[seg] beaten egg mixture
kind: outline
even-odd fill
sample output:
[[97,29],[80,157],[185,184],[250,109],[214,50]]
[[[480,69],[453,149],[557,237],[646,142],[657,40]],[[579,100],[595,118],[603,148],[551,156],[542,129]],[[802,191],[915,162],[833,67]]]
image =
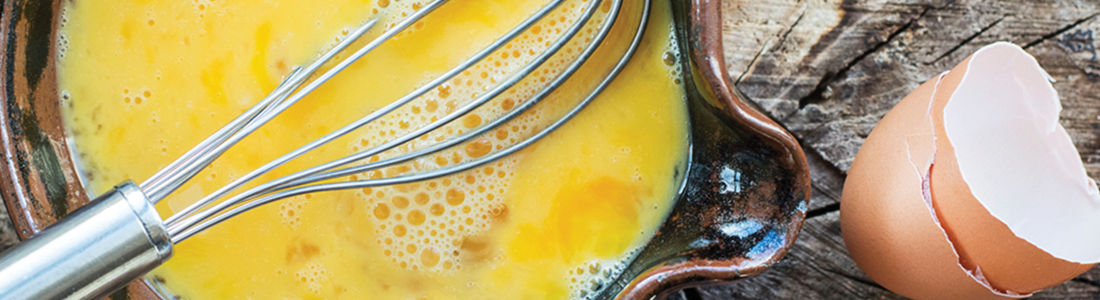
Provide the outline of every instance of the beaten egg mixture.
[[[680,85],[669,4],[656,1],[642,45],[622,74],[581,114],[537,144],[505,159],[459,174],[420,183],[298,196],[252,210],[178,244],[173,257],[149,276],[184,299],[557,299],[584,298],[629,261],[634,250],[646,243],[669,212],[685,167],[688,145],[686,103]],[[101,192],[126,179],[138,181],[148,177],[269,93],[296,66],[306,65],[370,18],[382,19],[354,48],[359,47],[426,3],[412,0],[256,1],[191,0],[187,1],[83,1],[66,1],[61,26],[59,74],[66,116],[90,190]],[[374,51],[233,148],[157,207],[165,218],[205,195],[263,164],[394,101],[471,56],[542,7],[544,1],[468,0],[448,3]],[[388,116],[265,175],[260,182],[355,153],[387,141],[447,115],[503,81],[558,39],[593,0],[569,1],[486,60]],[[583,97],[617,60],[635,33],[630,24],[640,8],[627,0],[620,21],[587,65],[535,109],[475,140],[407,164],[351,176],[348,180],[395,176],[469,161],[514,144],[544,128]],[[588,44],[608,16],[611,3],[600,3],[595,16],[577,38],[538,71],[472,114],[398,148],[369,159],[376,162],[476,128],[527,101],[565,68]]]

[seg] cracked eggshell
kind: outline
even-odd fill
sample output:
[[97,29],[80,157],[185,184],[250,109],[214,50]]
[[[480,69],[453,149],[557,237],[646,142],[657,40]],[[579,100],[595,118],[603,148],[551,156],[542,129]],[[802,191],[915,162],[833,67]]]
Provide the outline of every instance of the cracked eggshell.
[[[875,281],[898,294],[917,299],[997,299],[1026,297],[1033,291],[1061,283],[1089,269],[1100,256],[1100,246],[1085,250],[1100,240],[1100,226],[1092,227],[1088,220],[1100,220],[1100,199],[1065,131],[1057,123],[1059,100],[1035,60],[1014,44],[998,43],[980,50],[953,70],[925,83],[896,105],[874,129],[855,158],[845,184],[841,209],[841,224],[845,242],[855,262]],[[1030,242],[1025,236],[1052,232],[1055,237]],[[1038,134],[1019,139],[1029,127]],[[1037,189],[1049,193],[1044,197],[1031,191]],[[1062,194],[1059,189],[1072,190]]]
[[850,254],[860,268],[878,284],[901,295],[916,299],[1003,299],[970,277],[958,264],[956,255],[925,201],[923,178],[928,174],[935,150],[932,125],[928,112],[938,77],[923,84],[897,104],[876,126],[859,151],[848,173],[843,191],[840,218],[843,237]]

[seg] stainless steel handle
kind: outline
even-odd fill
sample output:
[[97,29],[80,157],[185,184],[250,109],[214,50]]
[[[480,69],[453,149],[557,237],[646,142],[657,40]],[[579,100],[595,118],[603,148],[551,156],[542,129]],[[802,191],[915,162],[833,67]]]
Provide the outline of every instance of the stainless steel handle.
[[31,238],[0,254],[0,299],[96,299],[104,297],[159,265],[171,256],[172,244],[165,227],[154,207],[136,184],[128,181],[117,186]]

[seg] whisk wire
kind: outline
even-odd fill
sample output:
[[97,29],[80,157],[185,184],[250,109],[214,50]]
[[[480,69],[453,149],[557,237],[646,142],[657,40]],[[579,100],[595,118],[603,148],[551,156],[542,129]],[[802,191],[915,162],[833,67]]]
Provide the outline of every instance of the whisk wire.
[[[195,160],[199,163],[184,164],[184,171],[170,173],[162,180],[162,184],[152,191],[146,191],[151,201],[158,202],[176,190],[210,164],[218,157],[238,142],[296,103],[365,55],[438,8],[449,0],[436,0],[425,5],[418,10],[394,25],[392,29],[386,31],[318,77],[301,88],[284,101],[275,104],[268,114],[262,115],[245,124],[239,131],[233,133],[227,141],[219,144],[212,151],[202,152]],[[316,64],[324,65],[328,60],[317,60]],[[366,32],[361,27],[359,35]],[[334,57],[338,52],[329,51]],[[349,38],[344,41],[353,41],[354,39]],[[374,21],[368,24],[373,25]],[[305,75],[301,79],[305,79]]]
[[[532,26],[543,16],[547,15],[555,8],[564,2],[564,0],[554,0],[546,5],[532,16],[508,33],[501,39],[495,41],[455,67],[403,97],[373,112],[362,118],[286,154],[246,174],[187,207],[166,220],[166,224],[171,226],[184,217],[191,214],[264,174],[302,155],[351,132],[405,105],[432,90],[471,67],[500,48]],[[366,158],[401,144],[393,142],[373,149],[385,148],[366,155],[361,153],[307,169],[260,185],[225,202],[233,202],[267,192],[276,187],[302,177],[321,172]],[[393,36],[403,28],[396,27],[380,37]]]
[[[354,189],[401,184],[433,179],[473,169],[515,153],[535,143],[563,125],[574,117],[597,97],[617,76],[625,67],[636,51],[643,37],[650,12],[651,0],[645,0],[640,23],[628,49],[604,79],[581,101],[561,118],[529,138],[513,146],[472,161],[426,172],[387,178],[321,184],[297,187],[278,191],[250,201],[208,219],[173,236],[180,241],[184,240],[203,230],[257,207],[279,200],[305,194],[337,190]],[[560,76],[555,81],[559,80],[563,82],[569,76]],[[612,13],[616,14],[618,10],[617,4]],[[548,87],[545,91],[554,89]]]
[[275,90],[255,105],[191,149],[142,183],[141,187],[153,203],[158,202],[171,193],[167,185],[185,174],[205,168],[210,163],[197,163],[204,154],[215,153],[219,146],[227,144],[231,145],[237,142],[231,138],[245,126],[256,121],[256,119],[272,113],[275,105],[283,102],[311,75],[326,62],[345,49],[377,23],[377,20],[371,20],[351,33],[346,39],[336,45],[333,50],[325,54],[319,59],[305,68],[295,68]]
[[[403,163],[450,148],[487,132],[517,117],[547,97],[579,69],[606,38],[620,11],[622,0],[614,0],[606,21],[592,41],[567,68],[528,100],[506,114],[469,132],[400,156],[362,165],[332,170],[337,167],[360,161],[398,146],[440,127],[466,114],[496,97],[531,73],[573,38],[584,26],[597,9],[599,1],[593,1],[577,23],[568,29],[557,42],[511,77],[481,97],[439,120],[394,140],[361,152],[271,181],[236,195],[203,211],[194,212],[248,181],[276,167],[257,169],[258,173],[243,181],[235,182],[212,194],[170,218],[167,223],[174,243],[178,243],[212,226],[256,207],[285,198],[310,193],[401,184],[432,179],[469,170],[515,153],[536,142],[561,126],[588,105],[622,70],[633,55],[641,41],[649,13],[649,0],[645,1],[640,23],[631,43],[625,53],[599,84],[582,100],[561,118],[530,137],[516,144],[470,161],[433,170],[386,178],[307,185],[317,182],[365,172]],[[563,1],[556,1],[548,5],[504,37],[482,51],[485,57],[526,29]],[[456,74],[446,74],[419,88],[425,92],[433,89],[458,73],[484,58],[480,55],[476,55],[452,71]],[[357,122],[347,126],[357,128],[394,110],[405,103],[395,103],[391,109],[368,117],[366,122]],[[284,156],[288,161],[301,155],[297,150]],[[311,144],[298,149],[303,153],[312,150]],[[421,95],[407,95],[407,102]]]

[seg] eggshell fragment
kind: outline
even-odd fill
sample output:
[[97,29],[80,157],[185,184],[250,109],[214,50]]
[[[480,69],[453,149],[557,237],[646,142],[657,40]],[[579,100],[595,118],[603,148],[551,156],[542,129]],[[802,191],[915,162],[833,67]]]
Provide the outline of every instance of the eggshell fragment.
[[935,151],[933,127],[928,112],[938,80],[929,80],[896,105],[879,123],[866,141],[857,155],[847,177],[842,198],[841,215],[842,234],[852,257],[865,273],[881,285],[901,295],[916,299],[1007,299],[1009,295],[998,295],[972,278],[958,264],[958,258],[926,202],[923,178],[928,174]]
[[953,70],[927,82],[901,101],[876,127],[859,151],[849,172],[842,197],[841,222],[845,242],[854,260],[874,281],[902,295],[917,299],[999,299],[1024,297],[1037,290],[1063,282],[1091,268],[1100,258],[1100,197],[1094,182],[1089,179],[1066,131],[1057,123],[1060,104],[1047,76],[1030,55],[1015,45],[999,43],[983,48]]
[[[1090,269],[1093,265],[1074,262],[1059,258],[1030,242],[1021,233],[1046,233],[1041,240],[1052,249],[1079,260],[1093,254],[1090,263],[1099,258],[1100,216],[1095,198],[1096,187],[1092,185],[1068,136],[1057,122],[1060,104],[1047,76],[1030,55],[1012,44],[999,43],[984,48],[960,64],[944,77],[935,96],[933,111],[938,150],[931,176],[932,197],[937,215],[960,257],[960,263],[968,270],[980,272],[995,290],[1029,293],[1062,283]],[[1017,231],[1007,224],[1018,224]]]

